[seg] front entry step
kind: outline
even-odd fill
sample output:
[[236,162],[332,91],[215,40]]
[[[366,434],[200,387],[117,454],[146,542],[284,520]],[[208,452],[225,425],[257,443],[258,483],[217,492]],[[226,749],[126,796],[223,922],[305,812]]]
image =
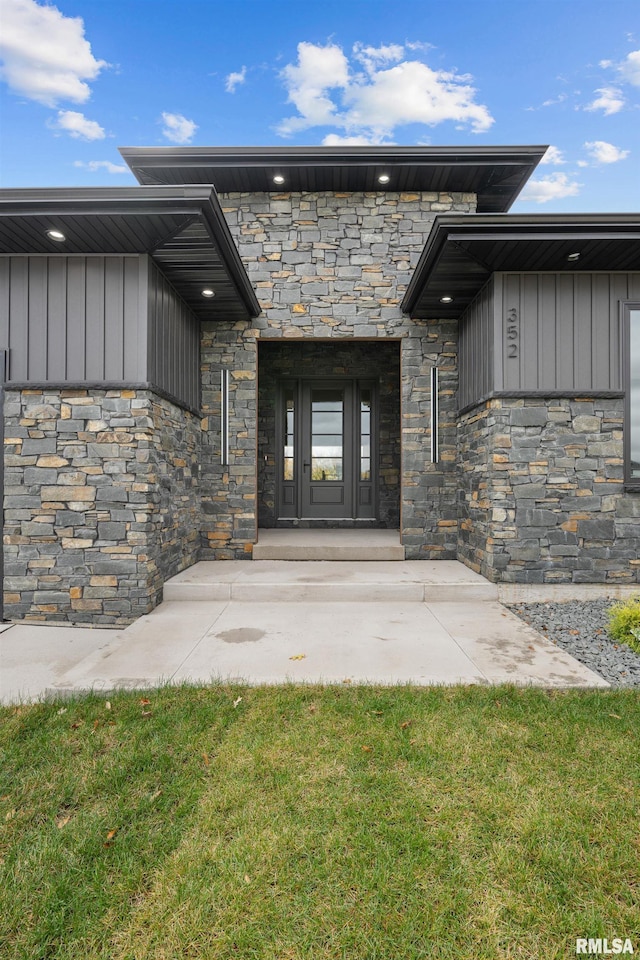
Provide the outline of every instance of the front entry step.
[[364,602],[368,603],[401,602],[459,602],[498,599],[497,587],[457,561],[373,561],[366,563],[346,561],[201,561],[166,582],[164,586],[164,600],[196,601],[291,602]]
[[398,530],[374,529],[326,529],[259,529],[258,541],[253,547],[253,560],[324,561],[402,561],[406,558]]

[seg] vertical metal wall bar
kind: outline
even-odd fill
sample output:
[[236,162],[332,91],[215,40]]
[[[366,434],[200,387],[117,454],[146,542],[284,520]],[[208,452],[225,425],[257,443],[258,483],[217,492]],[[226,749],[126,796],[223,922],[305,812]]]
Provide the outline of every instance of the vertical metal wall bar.
[[224,466],[228,465],[229,459],[229,374],[228,370],[221,370],[221,411],[220,448],[221,464]]
[[430,434],[431,462],[438,463],[439,459],[439,405],[438,382],[438,369],[434,366],[430,370],[431,401]]

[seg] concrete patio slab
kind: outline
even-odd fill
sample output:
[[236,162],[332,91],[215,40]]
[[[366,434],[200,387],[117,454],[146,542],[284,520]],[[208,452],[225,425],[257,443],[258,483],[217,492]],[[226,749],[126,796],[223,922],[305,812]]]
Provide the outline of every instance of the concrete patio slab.
[[496,601],[480,605],[461,603],[431,603],[430,608],[434,616],[478,668],[494,683],[534,684],[549,687],[570,687],[577,686],[608,687],[608,683],[565,651],[555,645]]
[[438,684],[513,682],[551,687],[607,687],[607,683],[517,618],[496,600],[496,587],[456,561],[372,561],[366,564],[342,561],[233,561],[197,563],[165,584],[165,602],[124,630],[115,630],[19,623],[0,630],[0,699],[5,703],[21,699],[39,699],[49,694],[120,688],[147,688],[170,682],[208,683],[217,680],[232,680],[256,684],[294,681],[328,683],[352,682]]
[[452,639],[424,604],[367,604],[345,602],[338,605],[303,603],[289,605],[231,603],[176,673],[174,679],[195,682],[208,682],[214,677],[254,683],[279,683],[285,681],[321,682],[352,682],[446,684],[486,682],[486,677]]
[[98,656],[121,636],[121,631],[106,629],[21,623],[17,624],[4,624],[0,636],[0,703],[27,702],[40,700],[48,689],[54,687],[62,675],[78,663],[93,655]]
[[116,688],[134,689],[160,685],[171,680],[227,606],[221,602],[205,602],[189,604],[168,602],[162,604],[151,613],[142,617],[124,631],[120,632],[109,646],[92,651],[90,655],[71,667],[51,685],[51,692],[64,692],[89,689],[104,690]]

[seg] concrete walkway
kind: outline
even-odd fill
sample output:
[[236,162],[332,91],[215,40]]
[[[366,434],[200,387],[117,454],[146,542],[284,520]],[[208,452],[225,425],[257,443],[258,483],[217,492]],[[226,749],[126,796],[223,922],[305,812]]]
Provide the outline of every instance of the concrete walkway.
[[166,584],[167,601],[126,629],[118,630],[24,624],[6,625],[0,636],[0,698],[4,703],[90,689],[145,688],[168,682],[211,683],[219,680],[255,683],[308,682],[341,683],[492,684],[505,682],[553,687],[606,687],[608,683],[534,631],[497,602],[494,587],[462,565],[448,561],[361,564],[239,561],[197,564]]

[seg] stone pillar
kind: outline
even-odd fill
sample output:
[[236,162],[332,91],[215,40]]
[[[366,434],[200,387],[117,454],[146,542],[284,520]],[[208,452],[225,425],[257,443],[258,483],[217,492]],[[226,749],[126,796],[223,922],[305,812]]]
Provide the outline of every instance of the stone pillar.
[[198,469],[201,425],[193,415],[146,390],[57,390],[45,388],[19,391],[7,390],[5,404],[5,610],[7,618],[123,625],[152,609],[161,598],[163,581],[196,560],[199,543]]
[[640,495],[623,490],[623,399],[545,399],[538,398],[494,399],[471,410],[459,419],[459,456],[461,480],[459,557],[492,581],[524,583],[599,583],[632,584],[640,581]]

